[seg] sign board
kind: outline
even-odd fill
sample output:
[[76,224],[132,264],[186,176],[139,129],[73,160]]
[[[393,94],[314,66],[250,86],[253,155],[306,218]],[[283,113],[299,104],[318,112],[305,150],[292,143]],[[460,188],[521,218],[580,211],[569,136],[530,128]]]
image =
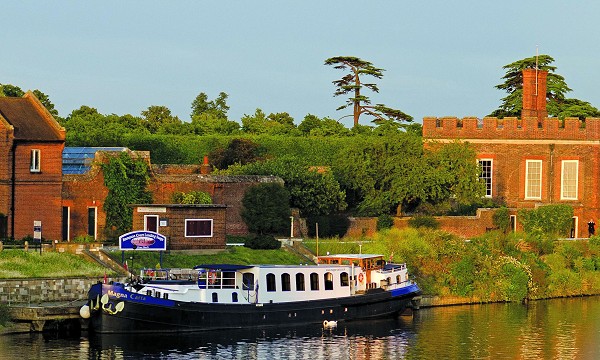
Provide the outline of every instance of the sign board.
[[42,236],[42,222],[40,221],[34,221],[33,232],[33,236],[34,240],[42,241],[41,240]]
[[166,251],[166,237],[158,233],[150,231],[134,231],[121,235],[119,238],[119,250],[136,250],[161,251]]
[[137,207],[137,212],[140,213],[166,213],[166,207]]

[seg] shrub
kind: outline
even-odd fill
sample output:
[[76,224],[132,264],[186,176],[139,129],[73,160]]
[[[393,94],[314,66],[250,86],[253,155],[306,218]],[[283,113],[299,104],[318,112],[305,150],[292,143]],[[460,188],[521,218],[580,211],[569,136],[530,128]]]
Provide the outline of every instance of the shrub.
[[332,215],[312,216],[307,218],[308,233],[310,237],[316,237],[316,224],[318,224],[318,232],[319,237],[343,237],[346,233],[350,225],[348,217],[342,214],[330,214]]
[[392,216],[388,214],[383,214],[378,217],[377,222],[377,230],[379,231],[384,229],[388,229],[392,228],[394,224],[394,220]]
[[493,215],[493,224],[498,228],[504,233],[507,233],[510,228],[510,213],[508,208],[506,207],[501,207],[495,211]]
[[408,221],[409,226],[415,228],[421,228],[421,227],[433,229],[438,229],[439,227],[439,222],[434,218],[430,216],[423,215],[419,215],[412,218]]
[[208,193],[200,191],[192,191],[187,193],[181,192],[175,192],[172,196],[172,202],[175,204],[212,204],[212,198]]
[[280,249],[281,245],[280,241],[276,240],[273,236],[269,235],[257,235],[247,239],[244,246],[254,250],[263,249],[261,250]]
[[243,207],[241,212],[241,216],[248,228],[250,232],[261,234],[272,233],[283,233],[284,230],[289,229],[291,211],[289,205],[289,193],[281,184],[275,183],[264,183],[251,187],[247,190],[242,200]]
[[530,210],[522,209],[518,211],[519,216],[523,225],[525,232],[532,234],[537,233],[555,236],[567,236],[572,225],[573,209],[570,205],[556,204],[558,205],[550,205],[542,206],[534,210]]
[[5,326],[11,319],[8,304],[4,302],[0,302],[0,326]]

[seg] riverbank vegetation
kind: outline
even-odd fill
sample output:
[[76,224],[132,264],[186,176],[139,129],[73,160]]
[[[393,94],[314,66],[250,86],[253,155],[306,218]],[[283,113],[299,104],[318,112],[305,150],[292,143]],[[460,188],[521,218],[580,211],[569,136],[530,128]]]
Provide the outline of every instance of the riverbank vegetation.
[[[483,236],[466,240],[439,230],[425,228],[393,229],[381,231],[372,238],[355,241],[340,241],[336,239],[319,240],[319,254],[334,253],[379,253],[396,262],[406,262],[414,278],[426,295],[458,297],[468,298],[472,301],[522,301],[526,299],[533,299],[600,294],[600,237],[596,236],[588,240],[557,240],[544,235],[519,233],[504,234],[500,231],[489,232]],[[317,241],[307,242],[308,247],[316,252]]]

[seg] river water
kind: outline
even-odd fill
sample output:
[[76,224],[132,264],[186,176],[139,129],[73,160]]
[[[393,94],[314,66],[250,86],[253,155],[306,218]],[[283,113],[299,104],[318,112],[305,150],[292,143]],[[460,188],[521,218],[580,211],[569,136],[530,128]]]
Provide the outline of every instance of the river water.
[[493,304],[428,308],[417,311],[413,316],[338,324],[336,329],[324,329],[319,325],[254,331],[216,331],[189,335],[137,336],[127,335],[89,336],[85,333],[75,336],[52,334],[19,334],[0,336],[0,359],[252,359],[308,359],[312,360],[329,359],[594,359],[600,359],[600,296],[531,302],[527,305],[515,304]]

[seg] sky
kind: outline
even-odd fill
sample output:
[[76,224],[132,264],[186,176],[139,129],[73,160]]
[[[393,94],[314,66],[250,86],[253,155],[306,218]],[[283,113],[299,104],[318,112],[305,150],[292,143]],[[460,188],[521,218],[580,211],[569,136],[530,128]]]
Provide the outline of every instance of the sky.
[[[307,114],[333,118],[351,127],[350,109],[335,111],[346,102],[343,96],[334,97],[333,81],[342,77],[344,72],[323,64],[328,57],[355,56],[385,70],[383,79],[373,79],[379,86],[379,93],[364,92],[371,100],[403,111],[419,122],[426,116],[484,117],[498,107],[505,94],[494,87],[502,82],[503,65],[540,53],[552,55],[557,71],[574,91],[566,95],[600,106],[598,59],[600,55],[600,26],[596,25],[600,7],[599,1],[518,0],[488,1],[325,0],[283,1],[194,0],[166,1],[26,1],[6,1],[2,6],[0,41],[0,83],[17,85],[26,90],[38,89],[48,95],[62,117],[83,105],[94,107],[102,114],[137,115],[152,105],[166,106],[182,120],[189,122],[192,102],[201,91],[213,100],[221,92],[228,93],[229,118],[235,121],[259,108],[267,113],[288,112],[298,125]],[[370,125],[370,119],[361,117],[361,124]]]

